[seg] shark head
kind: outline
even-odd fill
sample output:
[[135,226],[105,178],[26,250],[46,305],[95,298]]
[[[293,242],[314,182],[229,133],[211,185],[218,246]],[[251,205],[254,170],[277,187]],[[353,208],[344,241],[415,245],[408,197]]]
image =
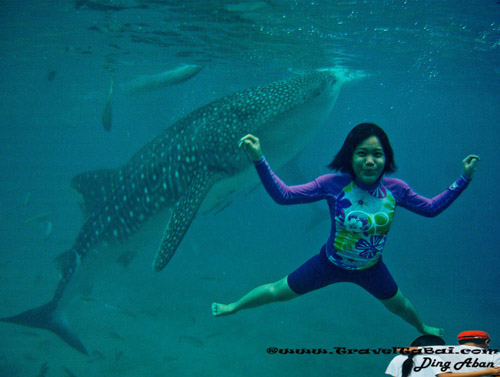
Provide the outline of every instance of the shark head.
[[290,79],[283,80],[237,92],[208,104],[190,114],[180,121],[186,125],[191,125],[192,131],[196,132],[198,143],[193,150],[204,159],[208,168],[214,171],[225,172],[227,176],[236,174],[248,166],[247,156],[238,149],[238,141],[244,136],[251,133],[260,138],[267,157],[272,158],[274,164],[282,164],[298,153],[325,122],[332,110],[343,83],[362,77],[360,73],[338,68],[316,70],[312,73],[297,75]]

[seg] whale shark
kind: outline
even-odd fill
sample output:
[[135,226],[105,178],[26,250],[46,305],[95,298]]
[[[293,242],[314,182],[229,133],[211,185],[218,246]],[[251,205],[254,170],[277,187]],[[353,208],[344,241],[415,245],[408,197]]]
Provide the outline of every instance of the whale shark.
[[202,70],[204,66],[194,65],[183,65],[174,69],[153,75],[146,75],[140,76],[128,82],[124,83],[121,87],[124,92],[128,94],[138,94],[159,89],[184,82],[194,76]]
[[72,246],[57,258],[61,276],[51,300],[45,304],[9,317],[1,318],[2,321],[51,331],[77,350],[88,355],[85,345],[70,328],[64,310],[73,290],[69,289],[78,272],[85,268],[87,258],[94,250],[126,243],[156,219],[165,219],[158,238],[159,247],[153,263],[153,271],[160,271],[170,262],[200,208],[209,209],[224,201],[234,192],[257,183],[258,178],[247,156],[238,146],[239,139],[250,133],[258,136],[268,159],[275,166],[281,166],[298,154],[325,123],[333,108],[342,85],[346,82],[363,76],[360,72],[337,68],[319,70],[233,93],[209,103],[182,117],[137,151],[126,164],[114,169],[100,169],[82,173],[72,178],[71,187],[81,195],[84,222]]

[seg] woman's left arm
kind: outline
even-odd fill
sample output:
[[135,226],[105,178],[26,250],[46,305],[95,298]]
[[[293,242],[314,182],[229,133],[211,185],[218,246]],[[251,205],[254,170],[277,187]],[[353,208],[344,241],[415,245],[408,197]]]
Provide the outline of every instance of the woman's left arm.
[[463,192],[470,182],[476,169],[479,158],[477,155],[469,155],[462,161],[463,165],[463,173],[460,178],[450,185],[448,189],[436,196],[430,199],[419,195],[412,190],[408,185],[405,185],[400,192],[402,193],[398,203],[401,206],[410,210],[411,211],[427,217],[432,217],[436,216],[450,206],[453,201]]

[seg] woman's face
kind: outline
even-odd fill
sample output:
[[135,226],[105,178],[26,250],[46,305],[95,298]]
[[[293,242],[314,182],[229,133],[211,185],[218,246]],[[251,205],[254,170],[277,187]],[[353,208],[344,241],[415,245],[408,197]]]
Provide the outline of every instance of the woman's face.
[[361,183],[368,185],[376,183],[383,171],[385,166],[385,156],[382,145],[376,136],[371,136],[359,144],[355,149],[353,154],[352,163],[353,170],[355,174],[355,178]]

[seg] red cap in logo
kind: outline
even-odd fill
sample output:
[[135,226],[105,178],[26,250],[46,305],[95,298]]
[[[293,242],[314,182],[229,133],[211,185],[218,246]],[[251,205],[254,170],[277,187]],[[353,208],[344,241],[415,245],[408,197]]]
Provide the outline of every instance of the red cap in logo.
[[489,340],[490,339],[488,333],[487,333],[483,331],[471,330],[472,331],[467,331],[461,332],[458,336],[458,340],[481,339],[485,339]]

